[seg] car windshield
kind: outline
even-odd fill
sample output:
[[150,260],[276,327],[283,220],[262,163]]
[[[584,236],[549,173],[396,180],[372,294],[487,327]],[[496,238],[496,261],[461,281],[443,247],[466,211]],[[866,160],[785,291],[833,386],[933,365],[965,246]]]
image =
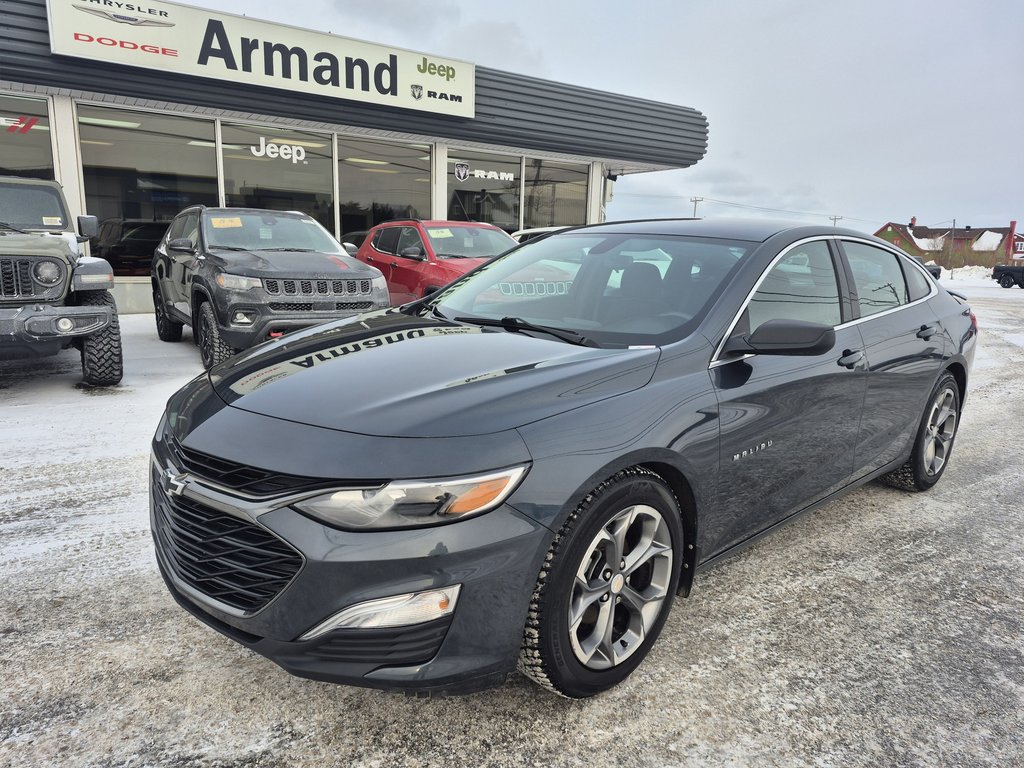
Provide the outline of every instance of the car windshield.
[[756,244],[740,241],[660,235],[580,233],[556,234],[527,244],[463,278],[436,296],[433,306],[446,317],[493,320],[507,318],[575,332],[602,346],[631,346],[658,345],[684,337],[696,327],[724,286],[726,277]]
[[314,219],[296,214],[222,210],[206,212],[203,217],[207,246],[212,249],[250,250],[311,251],[334,254],[344,253],[339,243]]
[[58,191],[51,187],[12,183],[0,183],[0,222],[19,229],[59,231],[64,230],[68,224],[68,219]]
[[517,245],[516,241],[503,231],[486,227],[451,225],[441,226],[427,226],[426,231],[436,255],[440,258],[490,258],[505,252]]

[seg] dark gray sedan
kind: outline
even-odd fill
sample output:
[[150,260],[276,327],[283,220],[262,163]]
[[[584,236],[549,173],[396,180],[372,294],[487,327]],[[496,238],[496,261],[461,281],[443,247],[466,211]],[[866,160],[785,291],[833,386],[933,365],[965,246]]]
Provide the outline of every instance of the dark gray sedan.
[[642,221],[599,225],[554,233],[489,262],[426,300],[294,333],[215,367],[173,396],[154,440],[151,485],[152,526],[160,570],[179,605],[214,628],[301,676],[364,686],[463,692],[496,683],[516,668],[560,695],[586,698],[629,676],[654,644],[676,596],[689,594],[696,571],[797,515],[877,477],[912,492],[930,489],[948,466],[973,360],[978,325],[968,306],[929,277],[920,265],[882,240],[852,231],[757,221]]

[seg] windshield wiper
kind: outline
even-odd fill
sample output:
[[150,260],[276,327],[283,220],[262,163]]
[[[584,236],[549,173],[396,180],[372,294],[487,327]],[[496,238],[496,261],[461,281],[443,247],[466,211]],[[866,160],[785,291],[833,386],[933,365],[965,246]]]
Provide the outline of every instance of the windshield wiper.
[[271,247],[267,248],[251,249],[255,251],[283,251],[306,252],[316,252],[315,249],[308,248],[288,247]]
[[211,245],[208,247],[212,250],[244,251],[249,251],[249,249],[243,247],[233,246],[215,245]]
[[533,324],[520,318],[506,317],[499,319],[476,317],[454,317],[455,321],[491,327],[500,327],[510,331],[528,331],[545,333],[572,344],[594,347],[598,346],[595,342],[574,331]]
[[32,234],[25,230],[16,227],[8,223],[4,222],[0,222],[0,227],[23,234]]

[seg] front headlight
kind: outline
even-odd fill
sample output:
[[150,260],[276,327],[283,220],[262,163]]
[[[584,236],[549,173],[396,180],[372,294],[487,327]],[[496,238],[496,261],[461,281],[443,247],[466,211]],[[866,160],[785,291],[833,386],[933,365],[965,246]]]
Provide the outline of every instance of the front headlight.
[[260,278],[236,275],[225,273],[219,273],[215,279],[217,284],[221,287],[230,290],[242,291],[262,287],[262,281]]
[[342,490],[326,494],[294,504],[296,509],[330,525],[350,530],[407,528],[452,522],[484,513],[500,505],[515,489],[528,470],[525,465],[485,474],[468,477],[433,480],[396,480],[380,488]]
[[63,274],[61,267],[57,263],[50,261],[39,261],[34,266],[32,270],[32,274],[35,281],[40,284],[46,286],[52,286],[59,282]]
[[386,279],[382,274],[371,279],[371,295],[372,299],[377,306],[390,306],[390,296],[387,284]]

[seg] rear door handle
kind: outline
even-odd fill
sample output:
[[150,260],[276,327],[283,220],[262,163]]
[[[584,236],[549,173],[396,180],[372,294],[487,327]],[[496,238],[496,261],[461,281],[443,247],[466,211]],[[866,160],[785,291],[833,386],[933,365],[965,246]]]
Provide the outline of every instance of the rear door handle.
[[838,365],[852,370],[856,365],[864,359],[864,352],[861,350],[844,350],[843,356],[837,361]]
[[926,340],[928,340],[939,331],[938,326],[934,325],[923,325],[916,333],[917,337]]

